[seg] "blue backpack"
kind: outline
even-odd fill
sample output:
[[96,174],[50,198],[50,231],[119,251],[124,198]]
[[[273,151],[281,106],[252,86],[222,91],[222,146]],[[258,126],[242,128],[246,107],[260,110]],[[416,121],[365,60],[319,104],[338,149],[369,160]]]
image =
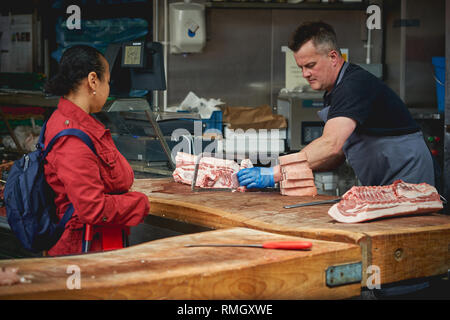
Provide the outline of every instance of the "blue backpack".
[[49,249],[54,246],[64,232],[66,223],[70,220],[74,211],[73,204],[69,205],[62,219],[58,222],[54,200],[55,195],[53,191],[46,181],[44,173],[44,168],[45,158],[52,148],[57,139],[63,136],[75,136],[79,138],[97,155],[92,141],[88,135],[81,130],[72,128],[61,130],[50,142],[44,151],[44,136],[46,125],[46,121],[41,130],[38,142],[36,146],[37,150],[25,155],[19,160],[15,161],[8,174],[7,180],[4,191],[4,197],[8,222],[13,232],[21,242],[24,248],[32,252],[38,252]]

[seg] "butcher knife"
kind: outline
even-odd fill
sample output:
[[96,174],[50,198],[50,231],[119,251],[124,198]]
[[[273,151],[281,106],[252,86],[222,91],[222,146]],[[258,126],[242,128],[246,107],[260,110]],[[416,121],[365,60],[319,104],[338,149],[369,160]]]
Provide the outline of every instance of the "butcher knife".
[[308,206],[320,205],[325,204],[336,203],[340,201],[342,199],[338,198],[336,199],[328,200],[312,202],[297,204],[284,206],[284,208],[288,209],[293,208]]
[[312,248],[312,243],[307,241],[275,241],[271,242],[265,242],[261,244],[189,244],[184,247],[249,247],[256,248],[273,249],[296,250],[308,250]]

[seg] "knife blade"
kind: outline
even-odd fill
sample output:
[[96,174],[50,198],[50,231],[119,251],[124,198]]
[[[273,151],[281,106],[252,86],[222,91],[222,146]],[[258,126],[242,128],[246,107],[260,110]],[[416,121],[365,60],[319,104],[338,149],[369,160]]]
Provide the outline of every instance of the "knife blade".
[[308,241],[273,241],[269,242],[265,242],[261,244],[189,244],[184,247],[249,247],[256,248],[273,249],[296,250],[308,250],[312,248],[312,243]]
[[325,204],[336,203],[340,201],[342,199],[338,198],[337,199],[327,200],[312,202],[297,204],[284,206],[284,208],[288,209],[293,208],[308,206],[320,205]]
[[194,191],[195,189],[196,182],[198,174],[199,167],[200,161],[202,157],[202,154],[200,154],[197,158],[195,162],[194,175],[191,184],[191,190]]
[[231,192],[234,190],[231,188],[195,188],[194,192]]

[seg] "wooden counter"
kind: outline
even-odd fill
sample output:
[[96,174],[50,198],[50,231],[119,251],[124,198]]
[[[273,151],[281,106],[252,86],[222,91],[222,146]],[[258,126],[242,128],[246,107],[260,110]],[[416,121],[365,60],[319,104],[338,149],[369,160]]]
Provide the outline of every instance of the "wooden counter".
[[[242,228],[230,228],[162,239],[119,250],[101,253],[62,257],[0,260],[0,268],[18,268],[18,275],[30,279],[31,283],[20,283],[7,286],[0,286],[0,299],[338,299],[359,296],[361,288],[359,283],[345,284],[338,286],[326,286],[326,269],[336,266],[361,263],[360,249],[357,245],[316,240],[312,240],[313,246],[310,251],[286,250],[234,247],[185,247],[186,244],[220,243],[225,244],[259,244],[266,241],[287,241],[304,239]],[[76,284],[74,270],[79,270],[80,289],[74,288]]]
[[329,196],[303,197],[291,197],[283,196],[278,193],[258,192],[202,192],[192,193],[189,186],[176,183],[171,179],[144,179],[135,181],[133,189],[148,194],[151,205],[151,214],[218,229],[230,227],[245,227],[275,233],[329,241],[356,244],[361,248],[363,267],[362,287],[367,285],[367,279],[373,274],[366,272],[371,265],[379,267],[381,283],[390,283],[403,280],[443,274],[450,270],[450,217],[437,214],[380,219],[376,221],[353,224],[345,224],[334,221],[327,213],[331,205],[326,205],[289,209],[283,209],[285,205],[334,198]]

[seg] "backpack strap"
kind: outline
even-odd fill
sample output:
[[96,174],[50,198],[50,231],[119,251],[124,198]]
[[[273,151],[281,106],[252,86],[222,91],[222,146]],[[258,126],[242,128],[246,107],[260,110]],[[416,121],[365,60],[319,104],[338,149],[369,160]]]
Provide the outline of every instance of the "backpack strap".
[[69,205],[60,221],[59,222],[57,226],[57,228],[63,232],[65,228],[66,223],[70,220],[73,214],[74,210],[73,204],[71,203],[69,203]]
[[47,121],[48,120],[44,121],[43,126],[42,125],[41,130],[39,136],[38,141],[36,145],[36,149],[43,150],[44,148],[44,136],[46,128]]
[[[91,139],[86,133],[81,130],[73,128],[68,128],[70,129],[65,129],[61,131],[51,139],[51,140],[47,146],[43,153],[43,158],[45,158],[52,148],[57,139],[63,136],[75,136],[82,140],[91,150],[97,157],[97,154],[95,148]],[[43,130],[46,128],[44,127],[41,129]]]
[[[70,129],[65,129],[61,131],[56,135],[52,138],[47,147],[43,152],[43,158],[45,158],[52,148],[57,139],[63,136],[75,136],[82,140],[91,150],[96,156],[98,156],[92,141],[90,137],[86,133],[81,130],[73,128],[68,128]],[[73,214],[74,210],[73,204],[69,202],[69,205],[60,221],[58,222],[57,229],[62,233],[65,229],[66,224],[71,218]],[[41,133],[38,142],[38,144],[43,150],[44,146],[44,135],[46,127],[46,121],[41,129]]]

